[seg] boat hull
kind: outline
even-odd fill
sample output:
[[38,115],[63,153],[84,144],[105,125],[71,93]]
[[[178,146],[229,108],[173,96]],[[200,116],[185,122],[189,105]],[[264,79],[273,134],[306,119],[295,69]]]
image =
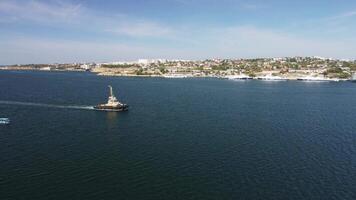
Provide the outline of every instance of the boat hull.
[[118,106],[113,107],[113,106],[100,105],[94,106],[94,109],[100,111],[116,112],[118,112],[127,111],[129,106],[125,104],[124,105]]

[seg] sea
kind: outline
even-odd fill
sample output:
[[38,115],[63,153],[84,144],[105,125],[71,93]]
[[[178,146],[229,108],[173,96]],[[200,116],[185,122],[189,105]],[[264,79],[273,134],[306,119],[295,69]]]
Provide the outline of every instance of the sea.
[[[86,72],[0,71],[0,118],[5,117],[11,120],[10,125],[0,125],[0,200],[25,199],[43,200],[62,199],[102,200],[106,199],[135,200],[153,199],[178,200],[200,199],[205,200],[265,199],[278,200],[297,199],[339,199],[356,200],[356,84],[349,82],[258,81],[254,80],[241,81],[207,78],[166,79],[160,78],[105,77]],[[109,91],[108,85],[112,86],[118,99],[130,106],[129,111],[117,113],[92,110],[92,106],[107,101]]]

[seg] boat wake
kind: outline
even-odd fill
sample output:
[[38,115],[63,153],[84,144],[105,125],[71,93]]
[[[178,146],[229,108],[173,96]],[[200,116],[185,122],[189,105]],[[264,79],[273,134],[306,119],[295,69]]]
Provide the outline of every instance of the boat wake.
[[0,104],[10,105],[25,106],[45,107],[49,108],[53,108],[70,109],[88,110],[92,110],[95,108],[92,106],[88,106],[70,105],[57,105],[51,104],[35,103],[27,102],[9,101],[0,101]]

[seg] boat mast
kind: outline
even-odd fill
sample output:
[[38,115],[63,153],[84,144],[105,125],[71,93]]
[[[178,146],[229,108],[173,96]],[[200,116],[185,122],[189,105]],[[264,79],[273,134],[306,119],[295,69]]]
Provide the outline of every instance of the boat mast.
[[111,85],[107,86],[110,88],[110,96],[114,96],[113,92],[112,87]]

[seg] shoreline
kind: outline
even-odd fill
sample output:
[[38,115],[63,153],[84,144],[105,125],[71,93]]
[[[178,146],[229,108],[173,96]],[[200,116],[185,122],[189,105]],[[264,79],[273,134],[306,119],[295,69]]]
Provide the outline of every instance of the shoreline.
[[277,82],[290,81],[313,82],[337,82],[354,81],[350,79],[314,79],[316,80],[308,79],[304,78],[311,75],[301,76],[295,76],[285,77],[278,79],[266,79],[260,76],[258,77],[252,77],[234,78],[230,76],[205,76],[200,75],[198,76],[182,74],[156,75],[158,74],[148,75],[126,74],[113,73],[103,72],[96,72],[79,69],[62,69],[64,70],[59,69],[53,70],[54,69],[49,70],[29,68],[8,68],[0,67],[0,71],[20,71],[43,72],[85,72],[95,74],[96,76],[111,77],[145,78],[154,78],[175,79],[198,78],[207,78],[224,79],[234,81],[242,81],[255,80],[267,82]]

